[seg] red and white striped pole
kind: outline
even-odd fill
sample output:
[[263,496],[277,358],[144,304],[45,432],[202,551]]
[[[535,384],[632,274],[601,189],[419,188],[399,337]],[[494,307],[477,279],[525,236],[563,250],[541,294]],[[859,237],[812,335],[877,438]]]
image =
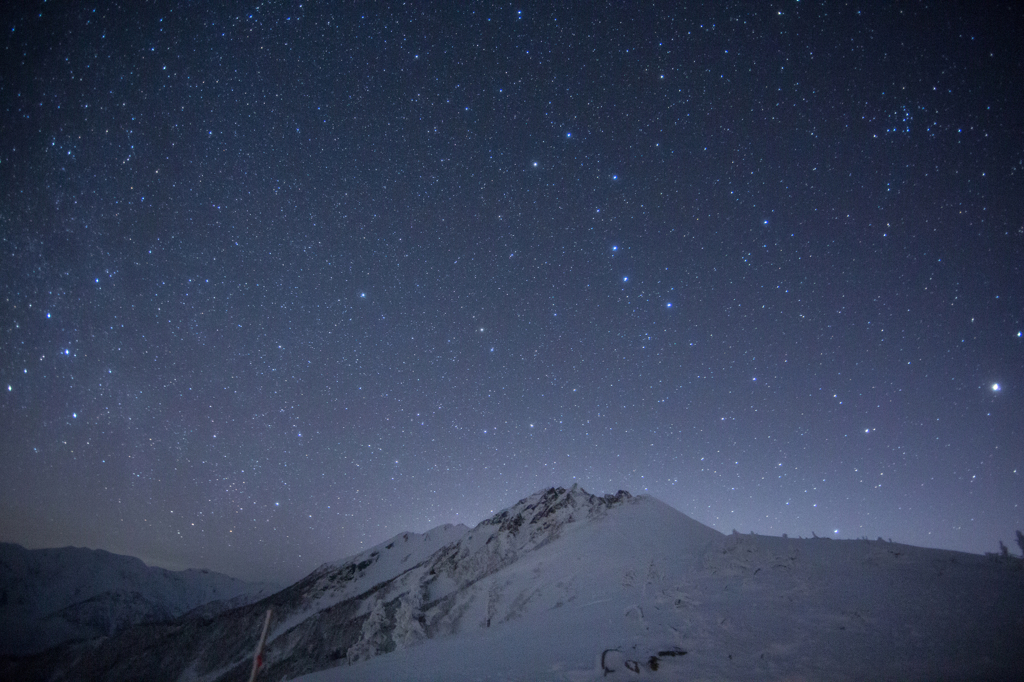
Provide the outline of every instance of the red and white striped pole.
[[255,682],[257,673],[263,662],[262,654],[265,643],[272,614],[272,609],[268,609],[259,641],[254,654],[253,665],[250,677],[248,682]]

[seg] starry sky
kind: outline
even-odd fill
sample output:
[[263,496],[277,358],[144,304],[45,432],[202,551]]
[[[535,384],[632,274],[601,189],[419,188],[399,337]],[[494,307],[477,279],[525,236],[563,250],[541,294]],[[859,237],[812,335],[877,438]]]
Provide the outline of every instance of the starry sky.
[[77,545],[130,554],[169,568],[206,567],[249,579],[287,581],[404,531],[479,521],[540,488],[577,483],[592,492],[649,493],[720,531],[885,539],[984,553],[1024,528],[1024,149],[1024,11],[1018,3],[786,2],[521,4],[320,2],[25,2],[4,13],[0,71],[0,539],[35,547]]

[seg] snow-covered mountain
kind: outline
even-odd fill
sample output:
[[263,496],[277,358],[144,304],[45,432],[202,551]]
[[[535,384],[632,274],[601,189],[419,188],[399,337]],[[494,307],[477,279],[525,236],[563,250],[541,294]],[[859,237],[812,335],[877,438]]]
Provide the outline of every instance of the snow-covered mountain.
[[599,497],[575,487],[540,491],[473,528],[446,525],[423,534],[404,533],[347,560],[322,566],[300,582],[262,601],[213,616],[185,617],[171,624],[131,628],[114,637],[0,668],[0,676],[108,680],[152,679],[217,681],[246,679],[266,609],[274,611],[260,679],[335,682],[350,680],[460,680],[897,679],[1024,679],[1024,569],[1019,561],[912,547],[883,541],[780,538],[719,533],[652,498],[624,493]]
[[273,586],[247,583],[224,575],[204,570],[170,571],[145,565],[141,560],[104,551],[70,547],[57,549],[28,550],[18,544],[0,543],[0,654],[33,654],[69,640],[80,640],[112,635],[134,624],[170,620],[203,605],[215,610],[220,600],[232,600],[235,606],[250,602],[276,591]]

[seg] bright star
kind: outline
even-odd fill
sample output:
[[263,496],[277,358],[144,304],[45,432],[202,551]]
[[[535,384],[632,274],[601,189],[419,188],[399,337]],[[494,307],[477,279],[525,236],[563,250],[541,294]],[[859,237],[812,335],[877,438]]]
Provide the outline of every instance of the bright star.
[[997,392],[1001,391],[1001,387],[998,383],[994,383],[993,385],[992,383],[991,389],[992,391]]

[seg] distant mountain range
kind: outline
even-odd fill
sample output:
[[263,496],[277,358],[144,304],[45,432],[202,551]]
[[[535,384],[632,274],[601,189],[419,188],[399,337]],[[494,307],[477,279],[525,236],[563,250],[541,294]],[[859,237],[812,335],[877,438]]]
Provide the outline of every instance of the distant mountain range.
[[272,585],[247,583],[221,574],[204,570],[171,571],[148,566],[137,558],[113,554],[105,551],[71,547],[56,549],[29,550],[17,544],[0,543],[0,654],[11,655],[33,654],[70,640],[84,640],[113,635],[132,625],[154,622],[166,622],[204,605],[207,611],[241,605],[269,595],[278,588]]
[[84,643],[69,643],[39,656],[0,661],[0,679],[247,681],[254,649],[267,609],[274,610],[259,680],[302,679],[306,682],[361,680],[737,680],[800,679],[1003,680],[1024,678],[1024,563],[1012,557],[989,557],[868,540],[801,539],[718,533],[653,498],[625,493],[597,497],[575,486],[542,490],[472,528],[446,525],[423,534],[403,533],[361,554],[321,567],[299,582],[259,601],[223,611],[194,612],[169,622],[137,626]]

